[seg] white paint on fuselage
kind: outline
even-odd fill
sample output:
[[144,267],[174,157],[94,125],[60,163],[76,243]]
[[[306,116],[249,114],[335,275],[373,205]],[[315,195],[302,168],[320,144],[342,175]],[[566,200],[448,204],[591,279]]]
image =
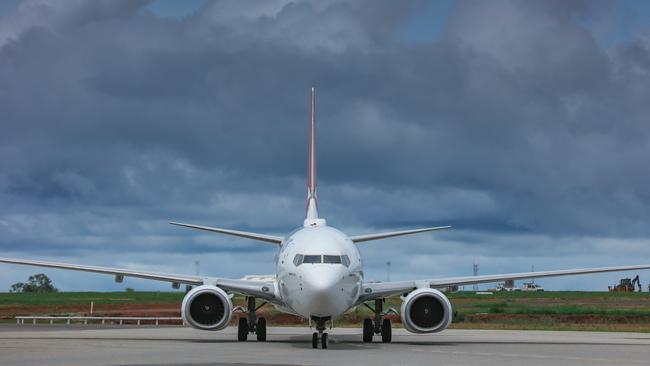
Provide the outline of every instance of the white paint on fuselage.
[[[337,229],[323,225],[309,227],[301,227],[288,236],[283,242],[277,257],[277,276],[279,293],[287,307],[298,315],[308,318],[312,316],[336,318],[355,305],[359,297],[363,277],[361,256],[359,250],[349,237]],[[322,263],[303,263],[297,266],[293,263],[297,254],[308,255],[348,255],[351,265]]]

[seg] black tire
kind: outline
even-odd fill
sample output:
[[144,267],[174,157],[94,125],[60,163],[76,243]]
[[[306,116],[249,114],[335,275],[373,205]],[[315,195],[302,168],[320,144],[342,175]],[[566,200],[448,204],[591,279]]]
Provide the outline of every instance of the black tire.
[[384,343],[390,343],[392,340],[392,332],[391,323],[390,319],[384,319],[382,323],[381,334],[383,344]]
[[316,332],[314,332],[312,336],[312,346],[314,349],[318,348],[318,333]]
[[368,318],[364,319],[363,326],[363,342],[366,343],[372,342],[374,333],[374,329],[372,320]]
[[246,318],[245,317],[241,317],[240,319],[239,317],[238,330],[238,341],[247,341],[247,339],[249,331],[248,322]]
[[321,337],[321,345],[322,349],[327,349],[328,347],[328,333],[323,333]]
[[266,319],[262,317],[257,320],[256,332],[257,340],[260,341],[266,341]]

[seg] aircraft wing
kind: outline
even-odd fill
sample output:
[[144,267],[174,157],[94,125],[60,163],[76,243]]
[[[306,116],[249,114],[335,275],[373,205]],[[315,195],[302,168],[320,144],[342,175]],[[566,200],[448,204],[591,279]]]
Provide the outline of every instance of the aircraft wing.
[[350,239],[355,243],[370,241],[400,236],[408,235],[426,232],[433,231],[442,230],[451,228],[451,226],[440,226],[436,227],[432,227],[416,229],[400,231],[389,232],[379,233],[360,235],[350,236]]
[[246,238],[256,240],[267,242],[279,245],[283,242],[283,238],[281,237],[271,235],[248,232],[234,230],[214,227],[181,223],[177,222],[170,222],[170,224],[184,227],[218,233]]
[[475,276],[453,277],[414,281],[374,282],[363,283],[362,294],[358,303],[374,299],[412,291],[417,288],[423,287],[442,288],[450,286],[458,286],[512,280],[528,279],[546,277],[552,277],[623,271],[650,269],[650,264],[639,265],[576,269],[528,272]]
[[0,263],[5,263],[62,269],[82,271],[112,275],[119,277],[132,277],[183,284],[198,286],[198,285],[209,284],[217,286],[227,291],[237,292],[242,294],[255,296],[269,300],[273,300],[277,298],[273,281],[261,281],[237,279],[214,278],[191,275],[183,275],[138,271],[126,269],[62,263],[37,260],[32,260],[5,258],[0,258]]

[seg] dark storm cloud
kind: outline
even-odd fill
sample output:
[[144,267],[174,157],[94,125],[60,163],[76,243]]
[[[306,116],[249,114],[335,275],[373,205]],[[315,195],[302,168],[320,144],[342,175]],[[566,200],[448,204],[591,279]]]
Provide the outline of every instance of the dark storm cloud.
[[[397,34],[425,4],[418,2],[363,2],[213,1],[182,21],[162,19],[148,12],[143,2],[26,1],[0,19],[0,201],[0,250],[7,253],[52,255],[136,252],[132,265],[147,262],[147,253],[241,253],[240,260],[272,258],[271,249],[251,242],[197,233],[165,224],[171,219],[283,234],[301,222],[305,195],[307,91],[314,84],[318,89],[318,144],[321,211],[333,223],[354,233],[427,223],[453,223],[461,231],[441,235],[439,245],[430,242],[419,255],[468,249],[485,256],[551,252],[574,254],[586,249],[567,244],[573,240],[588,245],[644,247],[644,243],[630,237],[647,237],[650,214],[649,130],[650,58],[647,35],[605,50],[579,21],[612,4],[599,2],[533,1],[456,2],[441,38],[429,43],[401,42]],[[368,247],[369,262],[381,263],[382,252]]]

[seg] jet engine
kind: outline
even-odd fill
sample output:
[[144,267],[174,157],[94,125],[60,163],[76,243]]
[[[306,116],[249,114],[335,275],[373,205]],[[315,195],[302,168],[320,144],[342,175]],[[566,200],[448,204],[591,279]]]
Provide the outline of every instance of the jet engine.
[[403,301],[401,307],[401,315],[403,326],[409,331],[413,333],[433,333],[441,331],[445,329],[451,324],[452,318],[452,308],[451,304],[445,295],[441,292],[437,290],[429,288],[421,288],[413,291],[406,296]]
[[185,295],[181,307],[181,312],[184,322],[195,328],[203,330],[221,330],[227,326],[232,316],[233,306],[229,295],[223,290],[215,286],[207,285],[203,285],[194,288]]

